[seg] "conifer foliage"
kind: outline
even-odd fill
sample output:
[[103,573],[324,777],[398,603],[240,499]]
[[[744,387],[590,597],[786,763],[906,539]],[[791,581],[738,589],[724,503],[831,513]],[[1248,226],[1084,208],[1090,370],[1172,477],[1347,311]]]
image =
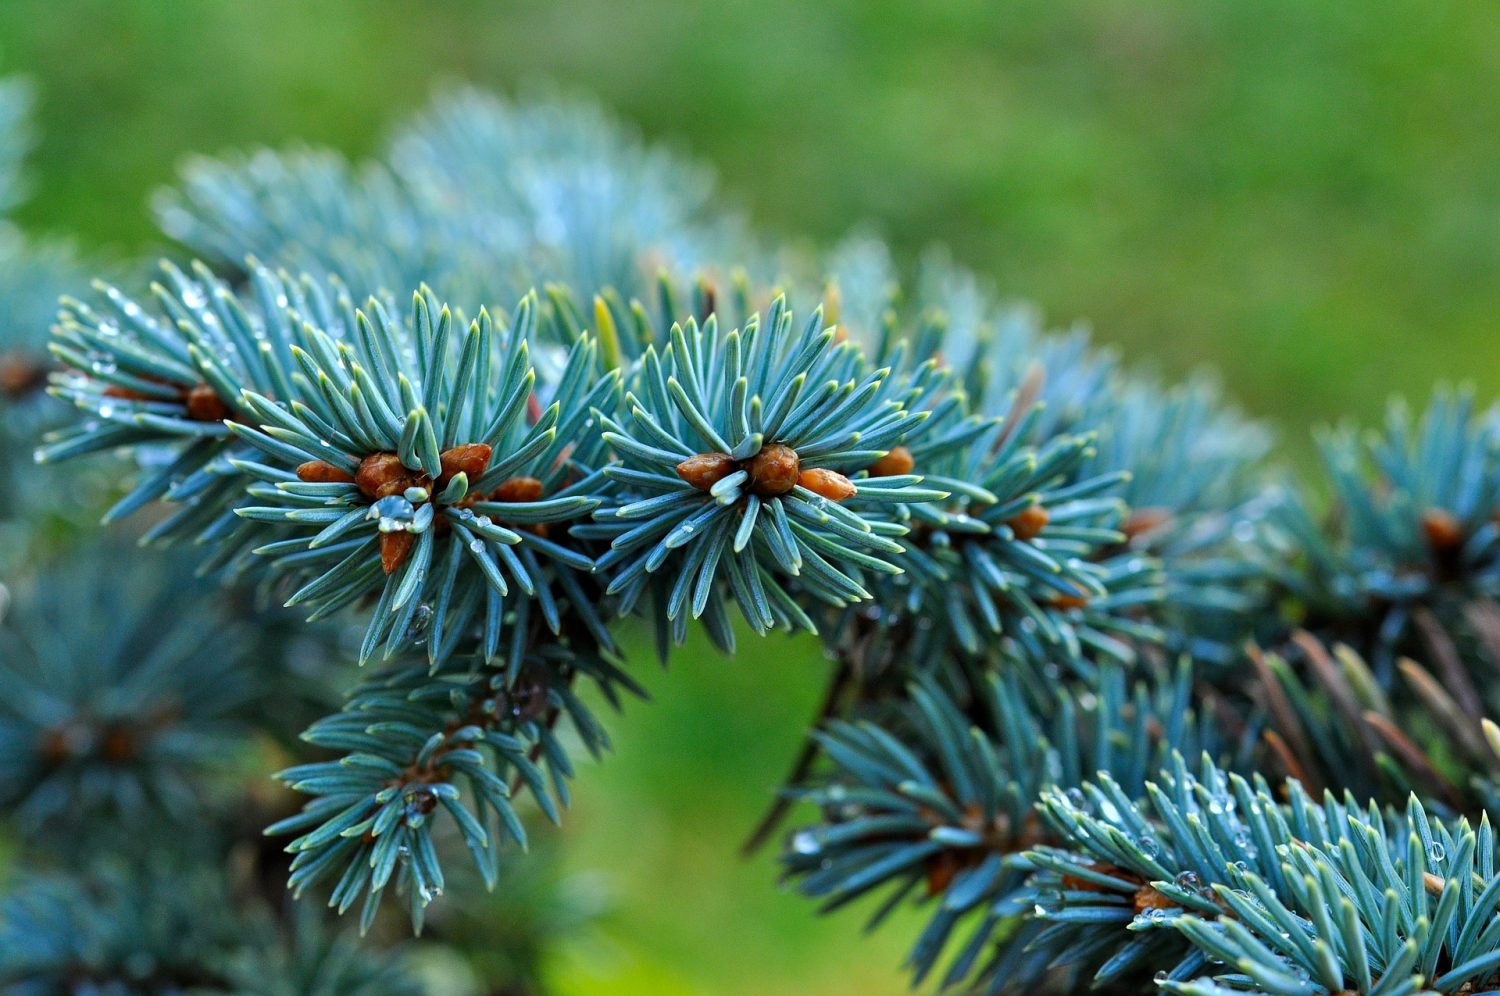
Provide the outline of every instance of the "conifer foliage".
[[[172,568],[136,552],[82,553],[146,572],[142,583],[52,564],[14,582],[0,643],[0,790],[30,866],[0,907],[0,978],[38,986],[82,978],[134,988],[300,988],[314,972],[326,992],[393,992],[416,984],[376,944],[403,914],[419,931],[469,876],[502,891],[540,825],[564,820],[578,757],[609,751],[608,712],[641,697],[617,634],[642,619],[666,659],[698,623],[721,648],[776,629],[813,633],[829,656],[828,692],[801,755],[754,843],[782,830],[785,879],[827,910],[862,903],[874,924],[905,902],[926,916],[908,960],[913,980],[960,990],[1472,994],[1500,987],[1500,879],[1493,829],[1500,767],[1500,411],[1462,392],[1439,393],[1420,415],[1396,404],[1381,430],[1336,429],[1319,437],[1324,480],[1306,487],[1271,459],[1268,432],[1222,401],[1210,380],[1167,386],[1072,332],[1048,332],[938,253],[904,280],[878,241],[861,236],[825,254],[767,253],[696,165],[652,148],[594,108],[551,96],[523,103],[452,90],[365,164],[315,149],[192,162],[156,203],[163,229],[183,246],[151,282],[70,283],[44,359],[33,319],[5,325],[28,376],[0,380],[8,412],[45,381],[74,414],[29,420],[46,473],[69,475],[113,453],[108,522],[174,548]],[[248,888],[218,867],[242,836],[221,805],[247,784],[225,761],[256,736],[278,745],[284,794],[260,786],[257,907],[229,918],[223,900]],[[145,822],[197,828],[195,854],[122,853],[101,864],[83,829]],[[193,928],[146,960],[115,957],[115,910]],[[355,917],[366,943],[281,904],[280,884]],[[187,561],[233,595],[179,604]],[[53,848],[69,821],[85,857]]]

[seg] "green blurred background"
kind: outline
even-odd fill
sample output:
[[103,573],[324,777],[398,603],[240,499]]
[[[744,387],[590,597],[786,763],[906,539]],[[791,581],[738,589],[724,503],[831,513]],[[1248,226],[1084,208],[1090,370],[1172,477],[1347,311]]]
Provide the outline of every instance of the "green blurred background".
[[[1305,452],[1305,427],[1347,413],[1368,420],[1391,391],[1423,395],[1435,379],[1472,379],[1487,396],[1500,389],[1500,87],[1500,8],[1492,4],[984,2],[623,3],[232,0],[9,0],[0,6],[0,70],[28,72],[40,86],[42,143],[33,162],[37,192],[20,219],[125,254],[150,249],[155,238],[144,202],[183,153],[299,139],[360,154],[375,148],[388,123],[423,104],[434,81],[455,78],[503,88],[543,79],[591,92],[646,130],[714,163],[732,197],[769,231],[826,240],[869,220],[908,258],[933,241],[1059,323],[1085,319],[1131,357],[1173,373],[1214,365],[1247,408],[1278,423],[1293,455]],[[568,866],[599,877],[615,901],[601,931],[557,957],[558,986],[575,992],[894,992],[906,932],[897,927],[863,943],[857,916],[814,920],[803,902],[775,888],[772,861],[739,862],[734,848],[786,765],[816,695],[822,668],[810,643],[776,641],[728,661],[699,646],[682,653],[669,676],[640,665],[657,700],[618,723],[617,758],[583,773],[565,847]]]

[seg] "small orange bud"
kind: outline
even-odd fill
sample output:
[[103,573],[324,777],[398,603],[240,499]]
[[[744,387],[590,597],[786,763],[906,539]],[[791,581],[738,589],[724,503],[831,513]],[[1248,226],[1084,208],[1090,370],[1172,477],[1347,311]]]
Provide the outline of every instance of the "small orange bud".
[[698,490],[707,491],[724,478],[735,472],[738,466],[729,454],[720,452],[709,452],[695,455],[679,463],[675,469],[680,478]]
[[65,728],[52,728],[45,731],[40,738],[38,744],[38,751],[47,766],[56,766],[68,759],[72,752],[69,738]]
[[856,494],[856,486],[845,476],[837,472],[820,468],[803,471],[798,475],[797,484],[804,488],[832,501],[842,501]]
[[148,401],[160,399],[141,391],[117,385],[111,385],[102,392],[103,396],[127,400]]
[[47,369],[43,364],[19,352],[0,355],[0,394],[17,397],[42,387],[47,381]]
[[1043,530],[1050,520],[1049,514],[1043,506],[1036,504],[1028,507],[1007,521],[1007,525],[1011,528],[1017,538],[1024,541],[1032,540]]
[[353,483],[355,478],[347,472],[324,461],[314,460],[299,465],[296,469],[296,475],[301,481],[309,483]]
[[1459,519],[1452,513],[1442,508],[1430,508],[1422,514],[1421,523],[1428,544],[1436,551],[1452,551],[1462,544],[1464,537],[1463,527]]
[[100,748],[101,753],[106,760],[115,763],[126,763],[136,756],[137,748],[136,740],[128,730],[114,726],[107,731],[101,741]]
[[210,422],[221,421],[231,414],[230,409],[211,386],[205,383],[200,383],[187,390],[184,396],[184,400],[188,415],[193,420]]
[[1151,531],[1167,523],[1171,517],[1171,513],[1167,508],[1138,508],[1132,511],[1121,528],[1129,539]]
[[412,533],[401,530],[380,534],[381,567],[386,575],[392,574],[402,565],[416,538]]
[[789,492],[797,483],[800,470],[800,463],[797,453],[789,447],[782,444],[770,444],[762,448],[756,455],[745,462],[744,467],[750,474],[753,493],[761,497],[775,497]]
[[915,461],[909,449],[904,446],[897,446],[873,463],[868,469],[870,477],[879,477],[900,476],[910,474],[915,466]]
[[373,500],[403,493],[407,488],[418,485],[421,476],[406,468],[395,453],[382,452],[369,455],[362,461],[355,475],[355,480],[361,492],[367,497]]
[[1178,905],[1165,895],[1149,884],[1143,884],[1134,895],[1134,904],[1135,910],[1138,914],[1150,910],[1161,910],[1174,908]]
[[961,868],[962,863],[958,855],[952,851],[941,851],[929,858],[926,864],[927,888],[929,897],[936,896],[944,892],[952,882]]
[[500,502],[520,503],[537,501],[541,499],[543,492],[542,482],[533,477],[522,476],[509,478],[498,486],[492,494],[492,500]]
[[714,283],[706,279],[699,277],[698,286],[701,297],[701,305],[698,317],[700,322],[706,321],[708,317],[716,313],[717,290]]
[[466,474],[471,483],[477,480],[488,466],[492,453],[492,447],[487,444],[462,444],[440,453],[441,474],[437,482],[438,487],[446,486],[453,476],[461,472]]
[[1049,601],[1049,604],[1057,608],[1065,609],[1084,608],[1088,603],[1088,598],[1083,595],[1066,595],[1061,594],[1053,596]]

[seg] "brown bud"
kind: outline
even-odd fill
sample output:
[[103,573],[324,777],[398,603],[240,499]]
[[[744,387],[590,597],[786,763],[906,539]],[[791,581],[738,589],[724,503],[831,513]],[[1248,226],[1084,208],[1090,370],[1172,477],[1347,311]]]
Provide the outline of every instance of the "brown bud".
[[1085,595],[1079,594],[1071,595],[1059,594],[1054,596],[1049,600],[1049,604],[1056,608],[1065,609],[1084,608],[1088,603],[1088,599]]
[[1011,528],[1017,538],[1024,541],[1033,540],[1046,526],[1050,520],[1049,514],[1043,506],[1037,504],[1029,506],[1007,521],[1007,525]]
[[419,482],[419,475],[405,467],[395,453],[381,452],[366,457],[361,463],[355,476],[355,480],[361,492],[367,497],[374,500],[401,493]]
[[401,530],[380,534],[381,567],[386,575],[392,574],[401,566],[415,541],[414,534]]
[[752,492],[761,497],[773,497],[787,493],[797,484],[801,461],[794,450],[782,444],[771,444],[764,447],[743,465],[750,475]]
[[57,766],[67,759],[72,753],[69,736],[65,728],[58,727],[45,730],[38,741],[38,751],[42,757],[43,763],[49,766]]
[[45,366],[31,357],[18,352],[0,355],[0,394],[17,397],[37,389],[46,383],[47,371]]
[[1153,909],[1160,910],[1175,908],[1179,905],[1149,884],[1143,884],[1134,895],[1134,907],[1137,914]]
[[716,287],[711,281],[700,278],[698,285],[701,296],[701,309],[698,317],[700,322],[706,321],[708,317],[715,314],[717,293]]
[[845,476],[835,471],[819,468],[803,471],[798,475],[797,484],[827,499],[837,502],[844,500],[856,494],[856,486]]
[[1167,523],[1171,517],[1170,510],[1163,508],[1148,508],[1133,509],[1122,527],[1122,531],[1126,534],[1127,538],[1133,538],[1153,530]]
[[1446,883],[1442,877],[1430,872],[1424,872],[1423,876],[1424,890],[1433,895],[1440,895],[1444,889]]
[[933,855],[926,863],[927,888],[929,896],[937,896],[945,891],[961,869],[962,861],[956,853],[950,850],[945,850]]
[[420,814],[429,814],[437,808],[438,802],[437,796],[430,789],[422,788],[410,794],[410,803]]
[[111,385],[102,392],[103,396],[126,400],[145,401],[162,400],[156,396],[140,391],[118,385]]
[[507,479],[498,486],[492,494],[492,500],[500,502],[519,503],[534,502],[540,500],[543,494],[543,486],[541,481],[533,477],[520,476]]
[[871,477],[880,477],[899,476],[910,474],[915,466],[915,461],[909,449],[904,446],[897,446],[867,468]]
[[118,727],[112,727],[106,731],[100,745],[100,752],[107,761],[115,763],[126,763],[135,757],[137,750],[136,740],[129,730]]
[[324,461],[314,460],[299,465],[296,469],[296,475],[301,481],[309,483],[353,483],[355,478],[347,472]]
[[221,421],[229,417],[231,413],[229,408],[212,387],[205,383],[200,383],[187,390],[184,396],[184,402],[189,416],[192,420],[213,422]]
[[698,490],[707,491],[724,478],[738,470],[738,465],[729,454],[720,452],[709,452],[695,455],[679,463],[675,469],[679,477]]
[[1422,513],[1421,524],[1428,544],[1436,551],[1452,551],[1462,544],[1464,536],[1462,523],[1453,513],[1441,508],[1431,508]]
[[471,483],[477,480],[488,466],[492,453],[492,447],[486,443],[460,445],[444,451],[440,454],[441,474],[437,482],[439,487],[446,486],[450,480],[460,472],[465,474]]

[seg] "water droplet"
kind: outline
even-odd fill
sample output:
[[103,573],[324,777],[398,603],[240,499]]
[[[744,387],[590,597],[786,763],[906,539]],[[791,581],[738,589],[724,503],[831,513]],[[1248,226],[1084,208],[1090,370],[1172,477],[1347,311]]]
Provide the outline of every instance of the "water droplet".
[[820,849],[820,845],[814,833],[808,830],[797,831],[792,838],[791,846],[794,853],[805,855],[817,853]]
[[434,614],[430,605],[423,603],[416,608],[408,627],[408,638],[419,646],[424,643]]
[[1428,862],[1433,865],[1441,864],[1445,860],[1446,852],[1444,845],[1440,842],[1435,840],[1430,843],[1427,852]]

